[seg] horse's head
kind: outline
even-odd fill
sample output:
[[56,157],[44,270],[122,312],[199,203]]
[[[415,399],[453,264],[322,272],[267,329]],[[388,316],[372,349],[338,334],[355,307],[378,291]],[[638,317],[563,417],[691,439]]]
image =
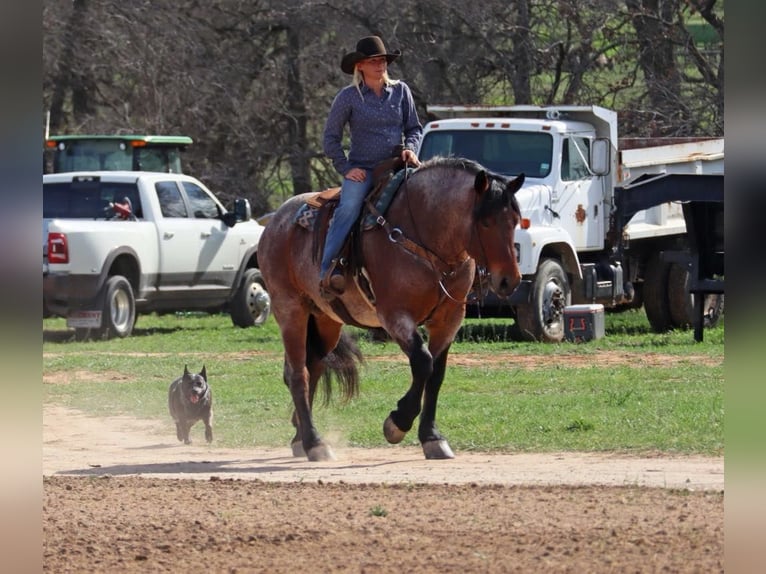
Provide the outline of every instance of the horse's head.
[[480,170],[476,175],[474,185],[478,197],[473,214],[478,244],[475,248],[477,252],[472,254],[479,264],[487,268],[490,278],[490,287],[499,297],[506,297],[512,294],[520,282],[521,278],[514,241],[515,228],[521,220],[520,208],[514,194],[522,187],[525,178],[523,173],[514,179]]

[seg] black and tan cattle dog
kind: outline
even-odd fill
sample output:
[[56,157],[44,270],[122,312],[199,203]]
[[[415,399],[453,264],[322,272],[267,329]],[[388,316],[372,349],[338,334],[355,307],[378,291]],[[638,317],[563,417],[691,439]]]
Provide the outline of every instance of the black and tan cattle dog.
[[207,381],[206,369],[203,365],[201,372],[197,374],[190,374],[186,365],[183,375],[170,384],[168,398],[169,411],[176,424],[177,439],[191,445],[190,430],[196,422],[202,420],[205,426],[205,438],[209,444],[213,439],[212,422],[213,415],[212,404],[212,391]]

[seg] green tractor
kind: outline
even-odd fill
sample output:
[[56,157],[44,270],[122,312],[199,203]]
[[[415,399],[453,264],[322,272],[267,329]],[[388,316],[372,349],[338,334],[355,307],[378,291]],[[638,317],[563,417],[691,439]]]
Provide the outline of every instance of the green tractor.
[[181,163],[181,152],[194,141],[186,136],[134,135],[56,135],[45,138],[44,173],[54,173],[78,171],[115,171],[119,170],[134,171],[146,171],[172,173],[183,173]]

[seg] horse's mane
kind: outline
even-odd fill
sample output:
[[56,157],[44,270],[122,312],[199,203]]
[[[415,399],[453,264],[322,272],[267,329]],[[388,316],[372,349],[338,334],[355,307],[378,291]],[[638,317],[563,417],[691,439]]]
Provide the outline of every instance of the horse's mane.
[[[514,194],[507,191],[507,184],[511,178],[491,171],[475,161],[465,158],[449,156],[449,157],[436,156],[420,164],[420,170],[440,167],[464,170],[475,176],[482,171],[485,171],[491,183],[488,190],[482,196],[481,200],[475,207],[473,213],[474,218],[480,221],[486,219],[507,208],[513,209],[520,216],[520,208]],[[500,183],[493,186],[492,181]]]
[[450,156],[449,157],[439,156],[434,156],[420,165],[420,170],[438,167],[444,167],[464,170],[470,172],[473,176],[483,170],[489,172],[487,169],[477,162],[466,158]]

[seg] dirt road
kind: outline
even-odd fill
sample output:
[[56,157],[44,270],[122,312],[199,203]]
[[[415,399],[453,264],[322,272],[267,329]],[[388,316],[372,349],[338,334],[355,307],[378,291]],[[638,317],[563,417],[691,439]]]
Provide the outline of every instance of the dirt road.
[[58,406],[45,406],[43,436],[44,512],[44,568],[52,572],[298,572],[387,572],[391,570],[431,572],[657,572],[723,572],[723,458],[694,457],[632,457],[579,453],[501,455],[459,452],[453,461],[426,461],[416,448],[338,449],[336,462],[312,463],[291,457],[288,449],[222,449],[205,445],[179,445],[172,436],[158,433],[160,424],[121,417],[98,419]]

